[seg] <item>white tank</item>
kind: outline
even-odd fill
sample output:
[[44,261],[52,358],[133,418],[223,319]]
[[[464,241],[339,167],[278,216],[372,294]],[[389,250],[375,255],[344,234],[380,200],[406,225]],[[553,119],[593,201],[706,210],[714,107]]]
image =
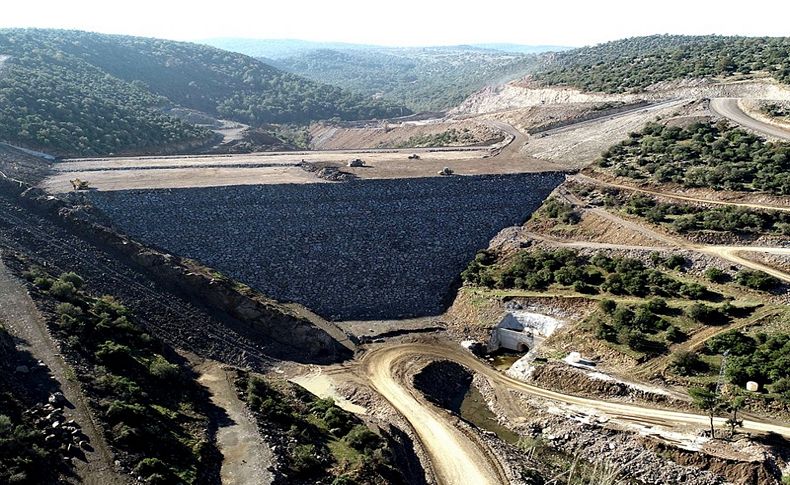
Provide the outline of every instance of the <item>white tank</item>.
[[755,392],[759,390],[759,385],[757,382],[753,381],[748,381],[746,384],[746,389],[751,392]]

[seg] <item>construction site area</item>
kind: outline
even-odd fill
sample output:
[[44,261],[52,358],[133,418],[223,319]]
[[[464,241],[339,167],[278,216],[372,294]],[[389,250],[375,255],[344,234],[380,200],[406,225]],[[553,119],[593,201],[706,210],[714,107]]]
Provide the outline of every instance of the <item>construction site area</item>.
[[[312,126],[313,150],[240,154],[94,158],[48,161],[8,146],[0,147],[0,310],[18,313],[7,327],[35,361],[43,362],[73,407],[60,407],[63,420],[79,422],[91,446],[73,472],[96,483],[134,483],[134,473],[113,457],[103,431],[90,416],[104,389],[89,398],[69,376],[73,350],[55,340],[46,325],[67,332],[76,297],[58,302],[39,283],[69,272],[79,274],[84,294],[109,295],[126,306],[150,335],[166,343],[190,371],[207,396],[204,422],[191,410],[192,428],[212,430],[198,440],[216,442],[216,474],[229,483],[330,483],[299,478],[292,449],[304,436],[271,431],[290,428],[297,411],[269,422],[281,409],[272,394],[253,405],[248,385],[258,377],[288,396],[292,385],[334,403],[351,422],[373,428],[378,451],[348,452],[345,425],[307,420],[325,436],[325,451],[383,472],[384,454],[400,478],[366,483],[495,484],[592,483],[779,484],[790,472],[790,412],[779,396],[780,370],[725,376],[726,358],[745,367],[782,348],[790,320],[790,198],[760,172],[741,185],[702,162],[693,171],[673,166],[675,152],[692,159],[694,143],[707,137],[735,152],[741,139],[773,161],[787,156],[790,129],[758,110],[762,100],[790,101],[790,89],[770,80],[668,84],[641,94],[598,94],[519,81],[479,91],[441,119],[385,123],[367,127]],[[728,399],[729,407],[704,408],[687,389],[707,386]],[[724,339],[740,339],[742,353],[721,351]],[[113,366],[113,346],[103,344],[104,366]],[[308,415],[324,404],[311,400]]]

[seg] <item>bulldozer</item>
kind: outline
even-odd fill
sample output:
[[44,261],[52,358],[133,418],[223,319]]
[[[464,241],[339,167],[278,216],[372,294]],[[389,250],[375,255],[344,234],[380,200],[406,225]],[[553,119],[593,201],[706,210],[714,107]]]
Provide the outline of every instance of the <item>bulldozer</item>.
[[88,181],[85,181],[78,178],[75,179],[70,181],[74,191],[78,191],[87,190],[89,189],[89,185]]

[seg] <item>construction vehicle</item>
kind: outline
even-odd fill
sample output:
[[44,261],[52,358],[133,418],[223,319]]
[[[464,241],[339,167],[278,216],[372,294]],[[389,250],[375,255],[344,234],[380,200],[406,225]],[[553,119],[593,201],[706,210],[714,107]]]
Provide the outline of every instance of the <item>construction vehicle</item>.
[[411,154],[413,155],[409,155],[408,158],[410,160],[419,160],[420,158],[421,157],[417,154]]
[[348,167],[365,167],[365,162],[361,159],[357,158],[349,161],[347,164]]
[[437,173],[440,175],[445,176],[453,175],[454,173],[454,171],[448,167],[445,167]]
[[72,185],[74,191],[78,191],[87,190],[89,189],[89,183],[78,178],[69,181]]

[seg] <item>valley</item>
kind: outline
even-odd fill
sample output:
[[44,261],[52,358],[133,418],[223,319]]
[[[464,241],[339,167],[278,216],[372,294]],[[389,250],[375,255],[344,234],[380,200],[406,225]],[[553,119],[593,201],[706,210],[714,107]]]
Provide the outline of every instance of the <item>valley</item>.
[[[11,346],[1,359],[3,404],[0,431],[23,426],[60,483],[483,484],[785,484],[790,473],[790,376],[785,360],[790,347],[790,131],[762,108],[790,101],[790,87],[777,67],[693,72],[686,62],[667,72],[661,51],[681,44],[708,59],[712,40],[670,36],[615,42],[598,59],[625,73],[630,55],[641,55],[643,77],[623,75],[619,85],[590,59],[592,47],[555,53],[528,76],[485,87],[420,119],[398,118],[402,92],[381,103],[279,71],[251,58],[190,44],[83,33],[77,37],[91,48],[63,42],[62,33],[9,32],[0,35],[0,56],[9,36],[45,46],[43,57],[65,55],[92,76],[105,69],[118,92],[135,93],[133,110],[171,130],[168,143],[202,136],[202,148],[104,140],[99,148],[65,137],[34,141],[11,128],[0,153],[0,344]],[[261,109],[285,98],[251,87],[257,82],[315,101],[315,111],[270,111],[264,121]],[[159,82],[160,51],[195,60],[197,67],[181,67],[168,82]],[[38,62],[12,50],[6,69],[34,71]],[[206,92],[184,81],[198,71],[216,83]],[[127,73],[145,58],[146,90]],[[54,109],[53,124],[91,122],[72,110],[65,120]],[[13,460],[14,470],[34,476],[22,457]],[[152,107],[169,99],[172,120]],[[745,49],[768,60],[758,44],[744,41]],[[7,114],[12,97],[0,87]],[[244,96],[266,98],[244,107]],[[114,53],[112,64],[98,53]]]

